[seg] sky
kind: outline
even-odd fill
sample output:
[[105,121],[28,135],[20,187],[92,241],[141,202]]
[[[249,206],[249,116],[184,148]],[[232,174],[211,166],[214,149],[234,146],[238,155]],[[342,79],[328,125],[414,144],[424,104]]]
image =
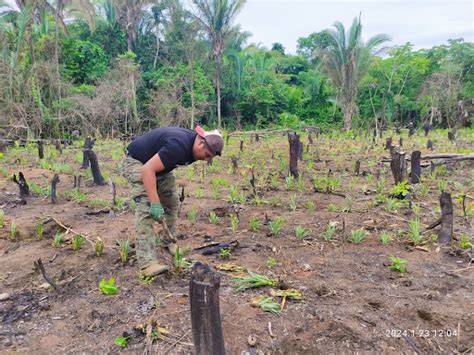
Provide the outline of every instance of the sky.
[[367,0],[363,1],[347,0],[248,0],[234,22],[241,25],[241,29],[253,33],[248,43],[260,44],[265,47],[270,48],[273,43],[278,42],[284,45],[286,53],[296,54],[297,38],[309,36],[312,32],[318,32],[331,27],[336,20],[343,23],[346,29],[350,27],[353,18],[361,12],[363,29],[362,34],[364,41],[376,34],[385,33],[392,37],[392,45],[399,45],[409,42],[413,44],[415,49],[430,48],[436,45],[445,44],[449,38],[462,38],[466,41],[474,43],[474,0]]

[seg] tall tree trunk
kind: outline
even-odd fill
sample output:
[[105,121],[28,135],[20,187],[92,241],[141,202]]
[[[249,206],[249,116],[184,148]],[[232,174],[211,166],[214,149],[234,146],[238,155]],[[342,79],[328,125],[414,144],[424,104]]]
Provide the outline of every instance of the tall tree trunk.
[[344,125],[343,130],[345,131],[349,131],[351,127],[351,123],[352,117],[353,112],[352,103],[347,103],[343,105],[343,110],[344,122],[343,120]]
[[220,79],[221,73],[221,57],[219,54],[216,58],[216,78],[217,98],[217,109],[218,127],[220,128],[222,127],[221,116],[221,77]]

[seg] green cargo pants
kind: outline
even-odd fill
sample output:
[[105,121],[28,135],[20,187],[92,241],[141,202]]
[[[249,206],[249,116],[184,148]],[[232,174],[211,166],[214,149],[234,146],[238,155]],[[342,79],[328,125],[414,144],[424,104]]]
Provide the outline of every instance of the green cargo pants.
[[[146,267],[157,259],[156,244],[156,236],[153,230],[154,221],[149,213],[150,204],[143,184],[142,175],[143,164],[139,161],[128,156],[123,159],[122,169],[124,177],[128,180],[131,193],[131,197],[136,203],[135,220],[137,261],[140,268]],[[175,179],[172,172],[157,175],[157,191],[164,210],[165,218],[166,222],[171,233],[175,236],[177,216],[179,207],[179,200],[176,188]],[[167,242],[165,241],[161,235],[162,241]]]

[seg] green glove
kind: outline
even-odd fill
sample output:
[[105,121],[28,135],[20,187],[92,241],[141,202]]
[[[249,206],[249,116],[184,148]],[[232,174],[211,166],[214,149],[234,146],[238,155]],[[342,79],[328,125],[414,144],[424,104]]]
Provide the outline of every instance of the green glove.
[[163,218],[164,212],[164,210],[161,204],[162,203],[151,203],[149,213],[151,216],[155,221],[159,221]]

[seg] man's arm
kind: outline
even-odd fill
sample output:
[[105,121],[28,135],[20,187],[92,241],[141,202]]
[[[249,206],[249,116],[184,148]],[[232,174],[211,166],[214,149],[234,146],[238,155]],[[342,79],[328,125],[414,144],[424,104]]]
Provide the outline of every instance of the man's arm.
[[156,179],[156,174],[165,169],[164,165],[159,155],[160,154],[156,154],[144,164],[142,171],[142,175],[144,187],[148,197],[150,203],[161,203],[157,192]]

